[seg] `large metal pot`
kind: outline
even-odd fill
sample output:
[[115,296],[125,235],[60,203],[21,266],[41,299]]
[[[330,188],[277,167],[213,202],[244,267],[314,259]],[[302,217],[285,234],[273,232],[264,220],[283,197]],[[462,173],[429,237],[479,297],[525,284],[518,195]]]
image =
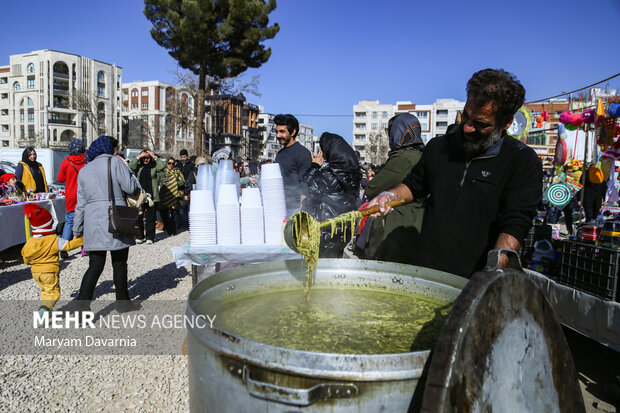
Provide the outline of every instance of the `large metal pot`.
[[[359,355],[316,353],[277,347],[245,339],[215,328],[194,328],[189,329],[188,341],[190,404],[191,411],[244,412],[272,412],[311,411],[316,412],[407,411],[430,351],[380,355]],[[408,290],[444,300],[455,300],[467,283],[467,279],[439,271],[418,267],[385,262],[339,259],[321,259],[318,264],[314,281],[314,286],[336,288],[375,287],[391,291]],[[189,294],[187,314],[191,318],[201,313],[204,303],[213,298],[241,292],[291,286],[303,288],[307,264],[299,260],[245,266],[216,274],[200,282]]]

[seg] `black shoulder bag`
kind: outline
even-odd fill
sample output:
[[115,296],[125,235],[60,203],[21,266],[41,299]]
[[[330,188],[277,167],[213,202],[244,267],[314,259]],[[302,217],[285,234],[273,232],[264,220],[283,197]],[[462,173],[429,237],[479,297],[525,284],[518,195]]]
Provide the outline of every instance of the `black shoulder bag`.
[[135,207],[115,205],[112,187],[111,168],[111,156],[108,160],[108,190],[110,203],[108,211],[109,215],[109,224],[108,231],[113,234],[121,236],[132,237],[141,237],[142,235],[139,226],[138,228],[139,209]]

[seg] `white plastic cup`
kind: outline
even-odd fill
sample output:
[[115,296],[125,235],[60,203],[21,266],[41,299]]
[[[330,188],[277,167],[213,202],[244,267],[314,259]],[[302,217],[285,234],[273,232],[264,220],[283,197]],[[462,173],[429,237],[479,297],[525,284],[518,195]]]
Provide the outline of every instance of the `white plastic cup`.
[[261,195],[259,188],[254,188],[248,187],[242,189],[242,197],[241,208],[253,208],[262,207]]
[[205,212],[214,212],[213,196],[211,190],[193,190],[190,194],[190,212],[198,213]]
[[261,166],[261,179],[281,178],[282,177],[280,168],[278,163],[273,163],[269,164],[265,164]]
[[229,204],[238,204],[238,199],[236,191],[236,184],[221,184],[218,189],[218,200],[217,205]]

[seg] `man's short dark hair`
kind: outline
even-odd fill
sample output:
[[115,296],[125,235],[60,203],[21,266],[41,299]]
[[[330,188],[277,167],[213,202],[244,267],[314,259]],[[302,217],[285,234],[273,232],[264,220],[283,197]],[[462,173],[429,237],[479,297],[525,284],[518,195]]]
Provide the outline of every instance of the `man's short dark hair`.
[[[289,114],[279,114],[274,117],[274,123],[277,125],[285,125],[289,133],[294,137],[296,137],[299,131],[299,123],[297,119],[293,115]],[[293,135],[293,130],[295,132]]]
[[475,73],[467,83],[467,93],[468,99],[472,99],[474,104],[478,107],[482,107],[489,103],[494,104],[497,109],[495,122],[496,121],[497,126],[501,127],[508,123],[514,115],[523,104],[525,96],[525,89],[514,75],[501,69],[485,69]]
[[185,149],[181,149],[180,154],[180,156],[184,156],[182,155],[188,156],[188,151]]

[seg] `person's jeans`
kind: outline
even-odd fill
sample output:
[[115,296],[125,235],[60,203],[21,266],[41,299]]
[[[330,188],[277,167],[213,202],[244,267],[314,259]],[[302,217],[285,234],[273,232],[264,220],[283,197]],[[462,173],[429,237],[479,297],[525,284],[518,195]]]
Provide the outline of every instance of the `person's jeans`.
[[[138,219],[138,228],[143,235],[146,227],[146,239],[149,240],[154,241],[155,236],[156,216],[156,206],[150,207],[147,205],[142,205],[143,216]],[[143,237],[139,237],[144,240],[144,235]],[[146,221],[146,223],[143,222]]]
[[[105,265],[107,251],[89,251],[89,266],[82,280],[77,300],[85,300],[92,301],[95,288]],[[111,257],[115,290],[117,300],[129,300],[127,276],[128,265],[127,265],[129,246],[125,249],[110,251]]]
[[63,230],[62,234],[62,238],[66,240],[72,240],[73,238],[73,225],[75,212],[73,211],[66,211],[65,214],[65,221]]

